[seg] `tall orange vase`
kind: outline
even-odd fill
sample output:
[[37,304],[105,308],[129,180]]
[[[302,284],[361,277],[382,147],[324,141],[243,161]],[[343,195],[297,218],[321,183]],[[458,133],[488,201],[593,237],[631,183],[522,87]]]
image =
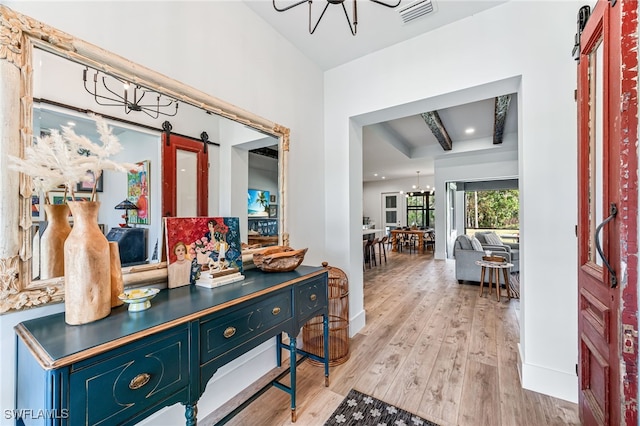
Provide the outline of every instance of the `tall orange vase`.
[[65,320],[67,324],[74,325],[89,323],[103,318],[109,315],[111,310],[111,290],[110,251],[108,241],[98,226],[98,219],[99,202],[76,201],[68,203],[73,217],[73,227],[64,245],[65,267]]
[[46,279],[64,276],[64,244],[71,230],[69,222],[69,207],[65,204],[57,205],[49,204],[45,204],[44,209],[46,214],[47,226],[41,237],[40,244],[40,279]]

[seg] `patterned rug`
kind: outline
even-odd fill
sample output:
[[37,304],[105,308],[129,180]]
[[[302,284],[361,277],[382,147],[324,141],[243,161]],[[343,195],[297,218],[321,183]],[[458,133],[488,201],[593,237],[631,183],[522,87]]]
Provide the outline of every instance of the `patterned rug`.
[[520,295],[520,291],[519,289],[520,285],[519,278],[519,272],[512,272],[510,275],[510,286],[512,293],[513,297],[519,299]]
[[325,426],[346,426],[344,425],[357,426],[439,426],[437,424],[406,411],[355,390],[353,388],[326,422]]

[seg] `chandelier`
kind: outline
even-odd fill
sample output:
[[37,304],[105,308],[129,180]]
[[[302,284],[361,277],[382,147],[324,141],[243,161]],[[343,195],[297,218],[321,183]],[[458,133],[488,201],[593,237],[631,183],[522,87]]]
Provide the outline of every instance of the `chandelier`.
[[175,116],[178,111],[178,101],[154,91],[107,74],[101,74],[100,71],[93,70],[93,85],[88,84],[87,77],[90,70],[87,66],[83,71],[84,89],[93,96],[96,103],[105,106],[122,106],[127,115],[132,111],[143,112],[153,118],[157,118],[161,115],[168,116]]
[[[313,19],[312,18],[312,0],[302,0],[288,6],[279,9],[276,5],[276,0],[272,0],[274,9],[279,12],[283,12],[293,8],[304,3],[308,3],[309,9],[309,33],[313,34],[317,28],[322,18],[330,5],[341,5],[351,32],[355,37],[357,30],[357,0],[352,0],[353,5],[352,10],[352,18],[350,18],[345,5],[345,0],[327,0],[323,10],[314,25],[312,26]],[[389,4],[379,0],[369,0],[372,2],[390,8],[394,8],[400,5],[401,0],[397,0],[396,4]]]
[[[417,184],[412,186],[412,190],[411,191],[407,191],[405,196],[407,197],[411,196],[415,196],[419,194],[423,194],[428,193],[433,194],[433,188],[432,190],[428,184],[425,189],[420,186],[419,179],[420,171],[416,171],[417,175]],[[404,194],[405,192],[401,190],[399,194]]]

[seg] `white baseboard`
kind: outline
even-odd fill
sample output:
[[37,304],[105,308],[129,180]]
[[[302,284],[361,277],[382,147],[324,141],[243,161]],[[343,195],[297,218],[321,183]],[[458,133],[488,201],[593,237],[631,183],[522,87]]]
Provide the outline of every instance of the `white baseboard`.
[[569,373],[553,370],[535,365],[522,363],[521,368],[521,382],[523,388],[556,398],[568,401],[574,403],[578,403],[578,377],[573,373]]
[[361,330],[365,326],[366,322],[366,314],[365,310],[361,310],[360,312],[355,315],[351,317],[349,325],[349,334],[351,338]]

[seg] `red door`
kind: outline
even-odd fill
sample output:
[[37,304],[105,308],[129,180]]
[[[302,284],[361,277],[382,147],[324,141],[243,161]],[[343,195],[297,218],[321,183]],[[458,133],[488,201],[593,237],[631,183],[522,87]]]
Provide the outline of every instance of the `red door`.
[[189,138],[165,131],[162,138],[163,176],[162,199],[163,216],[170,217],[191,217],[208,215],[208,155],[206,151],[206,144],[202,141]]
[[637,260],[637,102],[636,1],[621,0],[614,1],[599,0],[581,33],[578,73],[578,275],[579,404],[581,419],[585,425],[604,425],[637,424],[637,334]]

